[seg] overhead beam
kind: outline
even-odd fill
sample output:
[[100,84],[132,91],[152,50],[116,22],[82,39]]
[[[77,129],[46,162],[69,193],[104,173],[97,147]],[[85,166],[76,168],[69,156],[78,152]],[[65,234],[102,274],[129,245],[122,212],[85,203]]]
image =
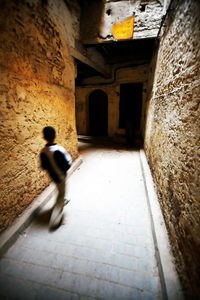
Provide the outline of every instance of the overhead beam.
[[110,78],[111,76],[111,72],[106,68],[104,68],[100,66],[96,63],[91,60],[86,56],[81,53],[81,52],[76,49],[72,47],[69,48],[70,52],[71,56],[72,56],[76,59],[89,66],[97,71],[106,78]]

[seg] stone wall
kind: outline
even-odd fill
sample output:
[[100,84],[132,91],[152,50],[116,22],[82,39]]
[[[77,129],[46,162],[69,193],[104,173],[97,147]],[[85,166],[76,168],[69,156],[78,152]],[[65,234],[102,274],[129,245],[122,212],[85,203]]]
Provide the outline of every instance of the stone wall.
[[[1,166],[0,175],[1,179],[0,186],[0,230],[6,228],[23,210],[49,183],[48,177],[40,170],[39,153],[45,142],[42,138],[42,128],[47,125],[53,125],[57,132],[57,142],[65,146],[75,159],[78,155],[75,122],[75,86],[74,82],[75,74],[74,62],[68,51],[68,45],[72,45],[78,33],[78,10],[76,19],[74,12],[70,11],[63,1],[16,1],[0,1],[0,26],[1,30],[0,41],[0,99],[1,103],[0,120],[0,133],[1,145],[0,154]],[[72,33],[69,38],[68,32]],[[73,14],[73,18],[69,17]]]
[[147,79],[148,75],[148,64],[144,65],[133,68],[124,68],[116,70],[115,78],[112,79],[112,82],[105,79],[106,84],[97,84],[103,80],[99,77],[88,78],[90,79],[83,80],[83,84],[87,82],[88,86],[76,88],[76,106],[77,130],[79,134],[87,135],[89,132],[89,112],[88,105],[89,96],[91,92],[95,90],[100,89],[106,93],[108,97],[108,136],[113,137],[119,134],[125,135],[125,129],[119,129],[119,113],[120,91],[120,84],[126,83],[143,82],[143,103],[142,107],[141,130],[142,134],[144,130],[143,121],[145,116],[146,100]]
[[162,1],[152,0],[146,1],[144,5],[141,5],[141,0],[137,0],[131,1],[127,0],[115,1],[106,0],[103,6],[102,1],[98,0],[99,1],[85,1],[89,3],[83,7],[81,21],[81,37],[83,42],[87,44],[105,41],[114,40],[112,33],[112,28],[114,23],[123,21],[125,19],[134,15],[135,15],[134,28],[134,33],[133,35],[134,39],[156,37],[160,26],[162,16],[164,12],[163,9],[163,5]]
[[199,254],[200,244],[200,209],[199,162],[197,153],[199,149],[199,128],[200,114],[199,110],[200,90],[200,20],[199,16],[200,8],[200,3],[196,0],[185,1],[175,1],[176,6],[166,20],[166,29],[161,41],[158,56],[154,79],[153,89],[148,107],[147,116],[145,142],[145,149],[157,188],[160,201],[163,211],[170,236],[172,245],[176,259],[178,270],[185,288],[188,299],[197,299],[200,294],[199,288],[200,282],[199,272],[200,268],[200,258]]
[[77,130],[78,134],[87,135],[89,134],[89,97],[92,92],[99,89],[103,91],[107,94],[108,98],[108,136],[113,136],[115,133],[118,126],[119,110],[118,112],[119,100],[119,86],[115,86],[112,85],[108,86],[103,86],[87,87],[83,88],[79,87],[76,88],[76,106]]

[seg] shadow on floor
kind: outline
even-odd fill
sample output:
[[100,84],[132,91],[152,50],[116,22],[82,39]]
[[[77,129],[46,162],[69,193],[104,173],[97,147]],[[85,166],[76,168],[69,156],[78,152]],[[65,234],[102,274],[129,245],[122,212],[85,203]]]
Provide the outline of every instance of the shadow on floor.
[[134,144],[136,145],[132,146],[128,146],[123,143],[117,142],[113,140],[109,137],[99,136],[101,137],[90,136],[86,136],[80,135],[78,136],[79,146],[79,150],[84,150],[90,148],[99,148],[99,149],[103,148],[119,150],[138,150],[142,148],[143,148],[142,145],[141,141]]
[[49,209],[45,210],[42,210],[44,211],[38,213],[35,218],[35,223],[39,224],[37,225],[48,227],[49,221],[51,216],[52,210],[52,208]]
[[49,227],[49,223],[52,211],[53,208],[49,208],[45,210],[43,210],[36,215],[34,221],[35,224],[40,227],[46,227],[50,232],[54,232],[56,230],[61,226],[66,224],[67,222],[66,216],[64,212],[61,220],[59,224],[53,228],[50,229]]

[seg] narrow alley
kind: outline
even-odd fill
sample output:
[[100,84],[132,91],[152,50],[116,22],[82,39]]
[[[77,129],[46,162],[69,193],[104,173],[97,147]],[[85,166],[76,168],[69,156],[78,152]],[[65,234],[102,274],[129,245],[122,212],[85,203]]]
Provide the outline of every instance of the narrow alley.
[[[200,0],[0,0],[0,211],[0,298],[9,300],[46,299],[88,299],[125,300],[130,299],[155,300],[200,300],[200,162],[199,158],[200,140],[199,130],[200,112]],[[69,176],[69,194],[71,200],[64,210],[62,224],[56,231],[49,231],[49,223],[59,222],[62,216],[61,197],[66,205],[68,195],[64,195],[65,185],[65,176]],[[49,126],[54,133],[50,139],[45,137],[43,130]],[[56,201],[56,186],[60,192]],[[55,203],[55,213],[50,214]],[[68,159],[63,161],[64,152]]]
[[[76,170],[69,179],[69,184],[71,201],[64,211],[64,218],[61,226],[56,231],[50,232],[48,226],[51,208],[54,202],[54,197],[46,204],[31,224],[19,237],[15,243],[4,255],[0,263],[0,299],[122,299],[181,299],[176,281],[176,290],[171,291],[174,297],[167,297],[166,288],[171,289],[164,280],[160,270],[157,248],[154,233],[146,188],[146,184],[142,169],[141,154],[139,150],[126,150],[125,147],[95,146],[88,142],[80,144],[83,162]],[[165,248],[165,256],[170,256],[169,249]],[[174,274],[167,274],[173,279]]]

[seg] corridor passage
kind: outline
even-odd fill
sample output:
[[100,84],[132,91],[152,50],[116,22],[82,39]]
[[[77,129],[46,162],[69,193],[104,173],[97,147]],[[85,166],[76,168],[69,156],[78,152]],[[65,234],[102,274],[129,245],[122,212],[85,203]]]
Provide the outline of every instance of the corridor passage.
[[136,150],[129,151],[125,149],[105,147],[93,147],[88,143],[82,143],[80,152],[84,161],[69,179],[71,202],[64,208],[64,219],[61,226],[57,230],[50,232],[48,226],[50,211],[55,199],[51,199],[32,223],[19,237],[15,243],[7,252],[0,261],[0,299],[7,299],[88,299],[146,299],[164,299],[156,256],[150,216],[140,160],[140,152]]

